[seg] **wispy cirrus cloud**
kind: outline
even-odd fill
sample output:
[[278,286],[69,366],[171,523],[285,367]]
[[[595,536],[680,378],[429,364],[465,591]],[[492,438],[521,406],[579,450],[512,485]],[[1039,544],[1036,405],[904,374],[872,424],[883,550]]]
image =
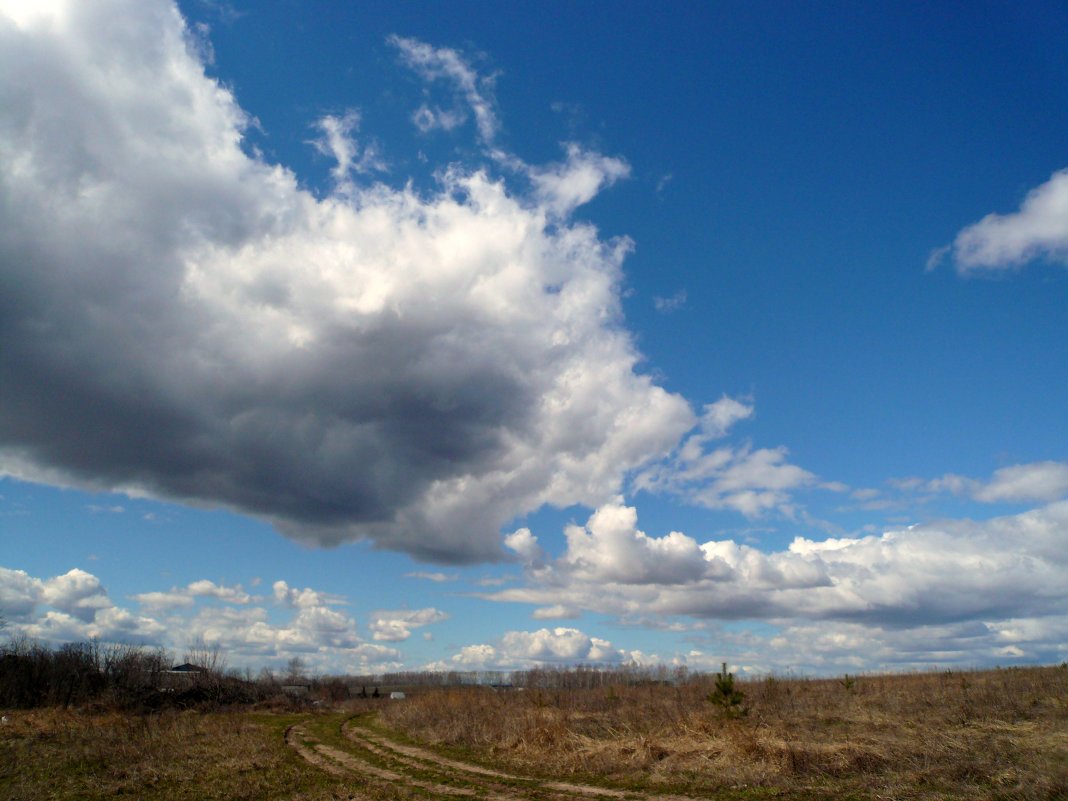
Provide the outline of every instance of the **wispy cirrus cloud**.
[[697,430],[689,434],[671,456],[638,472],[633,479],[633,489],[677,495],[694,504],[712,509],[729,509],[751,518],[773,512],[793,516],[796,510],[792,495],[795,491],[815,487],[844,491],[844,486],[820,481],[815,474],[789,462],[787,448],[753,448],[750,443],[734,444],[721,442],[736,424],[752,417],[756,410],[751,401],[723,396],[719,401],[706,405]]
[[455,573],[446,573],[439,571],[415,571],[403,574],[405,577],[410,578],[422,579],[436,583],[441,583],[455,581],[460,577]]
[[404,62],[429,82],[443,80],[456,91],[458,104],[451,110],[443,112],[439,109],[431,111],[424,103],[416,113],[414,119],[421,130],[426,131],[438,127],[450,130],[460,124],[465,116],[463,108],[468,108],[474,115],[479,136],[484,145],[492,146],[501,126],[498,116],[494,94],[495,75],[480,75],[459,50],[445,47],[436,47],[413,38],[391,35],[388,40],[399,52]]
[[320,132],[320,136],[310,142],[319,153],[334,158],[336,163],[331,172],[338,191],[344,192],[353,191],[352,177],[366,174],[377,171],[384,173],[388,168],[380,153],[380,149],[377,143],[372,142],[361,147],[355,137],[360,125],[360,115],[358,111],[350,109],[340,116],[332,115],[325,115],[315,122],[315,128]]

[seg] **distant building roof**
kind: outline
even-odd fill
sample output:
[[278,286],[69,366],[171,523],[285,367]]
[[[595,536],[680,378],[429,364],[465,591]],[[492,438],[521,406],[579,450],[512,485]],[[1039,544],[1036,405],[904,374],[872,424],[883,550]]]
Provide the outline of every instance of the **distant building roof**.
[[204,668],[188,663],[183,664],[172,667],[169,672],[176,673],[195,673],[206,672]]

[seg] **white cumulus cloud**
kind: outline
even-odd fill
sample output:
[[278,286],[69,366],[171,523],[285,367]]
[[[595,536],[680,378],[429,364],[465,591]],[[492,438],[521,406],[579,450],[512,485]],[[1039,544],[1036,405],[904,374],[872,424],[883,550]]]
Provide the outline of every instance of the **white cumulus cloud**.
[[1064,262],[1068,260],[1068,169],[1053,173],[1049,180],[1028,193],[1017,212],[1006,214],[990,214],[959,232],[953,244],[952,251],[959,273],[966,274],[1014,270],[1037,258],[1045,257]]
[[[343,189],[321,199],[302,190],[292,172],[241,149],[248,117],[231,92],[209,77],[177,7],[167,0],[115,0],[111,3],[57,2],[33,7],[0,1],[0,266],[5,288],[0,304],[0,384],[0,475],[226,507],[263,518],[291,537],[322,545],[364,539],[429,560],[458,563],[502,557],[500,526],[545,504],[596,506],[619,493],[628,473],[669,453],[695,420],[687,403],[636,370],[641,358],[620,321],[621,265],[631,243],[604,238],[566,213],[627,173],[624,162],[572,147],[563,163],[536,168],[493,154],[489,162],[511,172],[508,180],[479,165],[449,165],[434,192],[355,181],[379,157],[356,142],[356,113],[320,119],[320,147],[335,158]],[[482,76],[456,51],[394,37],[403,61],[428,81],[444,81],[474,116],[483,146],[489,148],[499,130],[491,77]],[[752,509],[771,501],[732,494],[724,502]]]
[[787,549],[767,552],[728,539],[701,542],[678,532],[653,538],[638,530],[635,510],[618,505],[597,509],[585,526],[568,528],[566,551],[556,559],[527,570],[526,585],[479,596],[492,600],[531,604],[543,609],[591,611],[633,621],[710,620],[822,621],[861,622],[873,627],[940,625],[963,621],[1037,620],[1063,611],[1063,589],[1068,579],[1068,500],[1022,513],[983,521],[950,520],[888,530],[881,534],[818,540],[796,537]]
[[380,610],[372,614],[370,625],[374,640],[379,641],[397,642],[409,639],[413,629],[419,628],[446,620],[450,617],[447,613],[435,608],[426,608],[417,610]]
[[950,473],[919,485],[923,489],[934,492],[946,492],[970,497],[978,501],[990,503],[1003,502],[1048,502],[1058,500],[1068,496],[1068,463],[1053,461],[1044,461],[1006,466],[995,471],[989,480],[982,480]]

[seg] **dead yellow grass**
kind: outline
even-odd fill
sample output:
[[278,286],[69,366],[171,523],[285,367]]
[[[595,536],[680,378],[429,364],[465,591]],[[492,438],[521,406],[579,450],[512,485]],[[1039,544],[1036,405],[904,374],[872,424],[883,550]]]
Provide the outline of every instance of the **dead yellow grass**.
[[14,801],[38,801],[45,799],[111,799],[121,797],[148,799],[291,799],[306,801],[354,797],[322,774],[311,772],[284,746],[279,727],[244,714],[177,712],[140,716],[111,712],[76,712],[54,709],[6,712],[9,722],[0,727],[0,797]]
[[679,687],[661,684],[500,693],[474,688],[426,692],[402,704],[389,704],[382,713],[385,723],[426,742],[466,749],[484,761],[518,770],[557,776],[599,776],[623,783],[700,792],[756,787],[788,794],[902,798],[1062,799],[1068,797],[1068,668],[1037,668],[861,677],[850,686],[845,680],[771,679],[741,683],[747,715],[728,719],[705,699],[712,690],[711,681],[695,681]]

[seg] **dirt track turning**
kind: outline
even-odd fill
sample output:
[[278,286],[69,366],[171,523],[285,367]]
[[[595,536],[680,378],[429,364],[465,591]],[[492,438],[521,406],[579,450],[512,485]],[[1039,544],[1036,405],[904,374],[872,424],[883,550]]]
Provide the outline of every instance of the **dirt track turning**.
[[324,743],[310,733],[305,725],[294,725],[286,730],[285,741],[306,761],[336,776],[358,779],[362,785],[374,785],[383,789],[424,791],[436,797],[490,801],[558,801],[578,798],[629,801],[685,801],[678,797],[642,794],[586,785],[549,781],[502,772],[438,755],[426,749],[400,743],[379,732],[371,730],[355,719],[342,723],[339,733],[344,737],[334,744]]

